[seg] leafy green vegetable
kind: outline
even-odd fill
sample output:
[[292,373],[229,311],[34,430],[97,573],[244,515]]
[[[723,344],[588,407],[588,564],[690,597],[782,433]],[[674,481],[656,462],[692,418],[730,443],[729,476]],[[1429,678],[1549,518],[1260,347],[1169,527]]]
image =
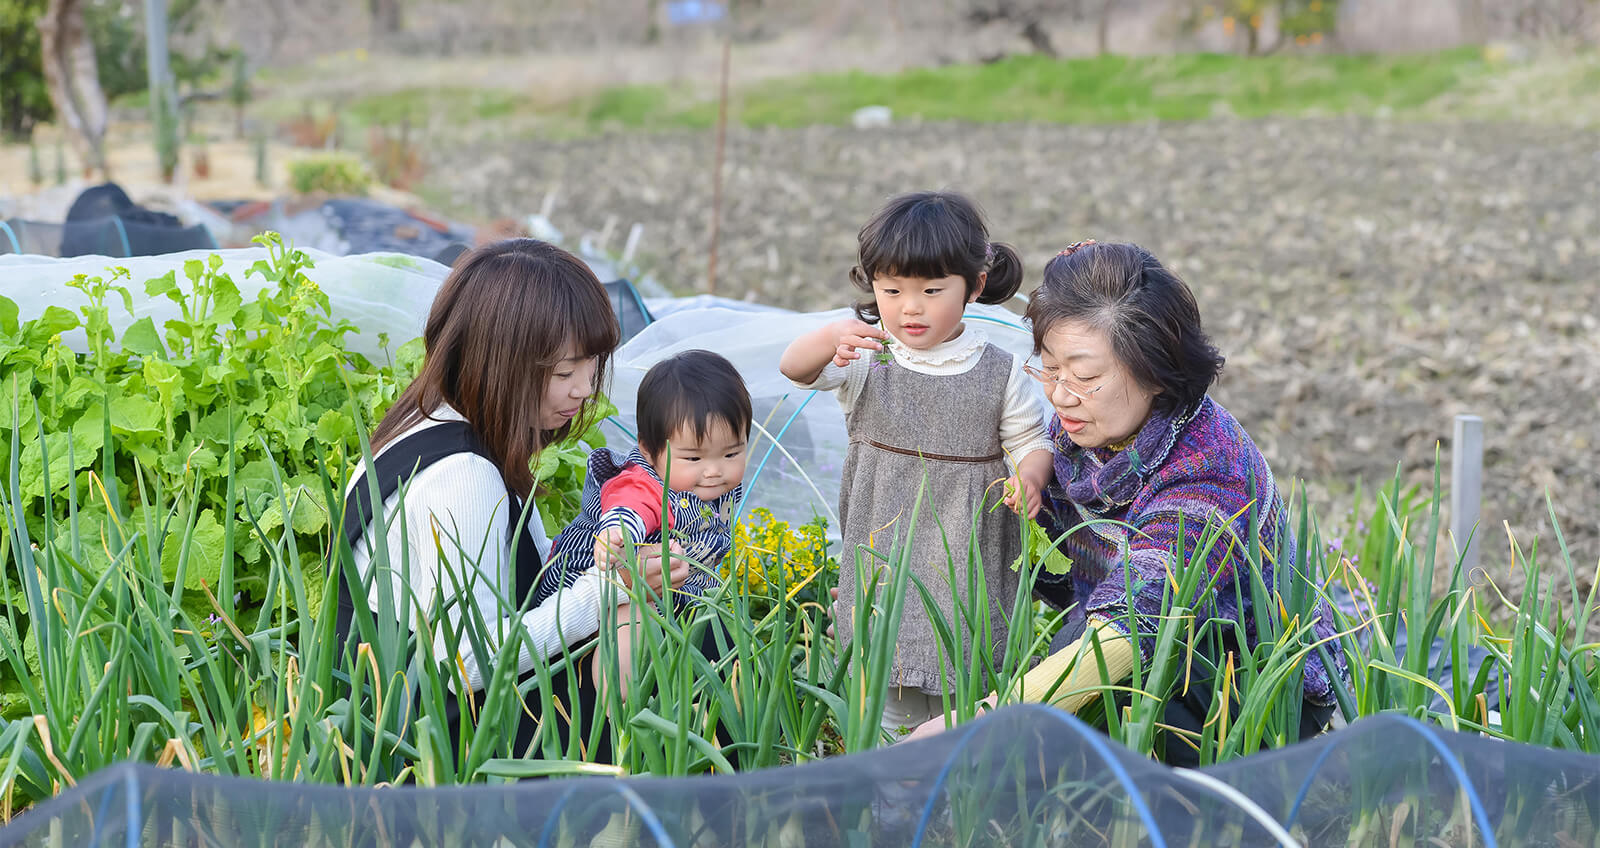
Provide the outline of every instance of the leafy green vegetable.
[[894,358],[890,346],[893,341],[893,337],[886,337],[881,340],[882,348],[874,354],[874,359],[877,364],[882,365],[893,364]]
[[1024,519],[1026,537],[1024,551],[1011,565],[1011,569],[1019,571],[1029,562],[1042,562],[1045,572],[1055,575],[1064,575],[1070,572],[1072,560],[1061,552],[1043,527],[1031,519]]
[[[311,259],[271,232],[256,239],[269,253],[246,273],[266,281],[258,295],[247,301],[217,255],[192,260],[136,288],[127,269],[114,268],[104,277],[79,275],[68,283],[89,301],[76,311],[53,305],[31,320],[19,323],[17,305],[0,295],[0,465],[10,461],[11,430],[20,425],[19,471],[30,535],[40,538],[45,520],[66,521],[70,503],[104,512],[111,497],[124,509],[138,510],[143,503],[171,503],[177,516],[196,514],[184,579],[186,589],[217,588],[227,541],[231,541],[234,581],[249,606],[267,583],[268,545],[292,545],[307,565],[322,563],[337,516],[325,502],[319,467],[347,475],[360,460],[359,429],[372,427],[422,365],[423,345],[415,338],[393,351],[393,365],[378,364],[345,348],[355,326],[333,317],[327,294],[310,278]],[[538,504],[552,536],[578,513],[588,450],[576,439],[544,450],[538,470]],[[142,317],[116,337],[112,308],[134,313],[135,299],[168,299],[179,315],[160,324]],[[164,531],[159,560],[169,581],[175,576],[183,537]],[[81,328],[87,343],[82,354],[62,342],[62,333]],[[279,480],[294,499],[288,518],[277,498]],[[230,446],[236,499],[226,500]],[[578,437],[594,446],[605,443],[595,427]],[[103,571],[110,559],[91,550],[90,565]],[[312,570],[310,585],[320,591],[319,572]],[[100,479],[112,467],[116,480]]]

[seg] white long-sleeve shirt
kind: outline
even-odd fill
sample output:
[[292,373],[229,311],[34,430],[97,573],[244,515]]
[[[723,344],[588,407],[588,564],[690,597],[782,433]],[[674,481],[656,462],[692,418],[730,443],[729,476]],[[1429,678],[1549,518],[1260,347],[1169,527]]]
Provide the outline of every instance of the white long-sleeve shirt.
[[[512,613],[523,598],[516,597],[514,567],[507,541],[507,522],[521,515],[521,504],[508,504],[508,494],[498,468],[486,458],[469,452],[441,458],[384,501],[383,511],[388,527],[388,559],[395,574],[392,582],[395,608],[413,611],[413,597],[427,610],[437,587],[447,601],[461,586],[490,628],[490,649],[497,649],[518,625],[530,634],[534,650],[523,644],[516,671],[520,676],[564,647],[599,632],[602,597],[601,577],[592,570],[514,621]],[[471,689],[483,689],[482,670],[469,640],[446,645],[446,629],[441,622],[423,622],[432,632],[435,657],[459,657]],[[385,445],[380,456],[404,438],[445,421],[465,421],[456,410],[444,405]],[[354,546],[354,562],[364,579],[372,565],[373,522]],[[548,559],[551,544],[536,506],[529,507],[528,526],[542,560]],[[445,610],[451,629],[458,631],[465,604],[457,602]],[[410,592],[400,584],[401,555],[408,556]],[[380,583],[375,580],[366,600],[374,610]],[[398,510],[403,494],[405,527],[402,533]],[[361,475],[357,475],[346,488],[347,497]],[[420,625],[407,615],[414,631]],[[509,608],[499,599],[509,599]]]
[[[1002,448],[1015,463],[1037,450],[1049,451],[1051,447],[1046,430],[1048,412],[1036,382],[1022,370],[1022,361],[1014,359],[1006,387],[999,433]],[[897,364],[913,372],[931,375],[953,375],[965,373],[977,365],[988,338],[986,333],[967,324],[957,337],[924,350],[915,350],[902,343],[893,343],[888,347]],[[830,361],[812,383],[794,382],[798,388],[834,391],[841,407],[848,415],[859,397],[875,358],[875,351],[860,350],[861,356],[842,367]]]

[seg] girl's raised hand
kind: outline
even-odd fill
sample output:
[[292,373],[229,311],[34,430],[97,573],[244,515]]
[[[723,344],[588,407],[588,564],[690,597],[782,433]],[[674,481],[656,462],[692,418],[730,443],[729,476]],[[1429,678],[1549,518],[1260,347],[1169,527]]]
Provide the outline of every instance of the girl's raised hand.
[[845,319],[833,325],[837,335],[835,352],[832,361],[836,366],[845,367],[851,361],[860,358],[859,348],[876,351],[885,349],[883,341],[889,338],[888,334],[883,330],[856,319]]
[[1015,512],[1030,519],[1036,518],[1042,504],[1042,498],[1039,486],[1026,475],[1015,475],[1008,479],[1005,485],[1004,504]]

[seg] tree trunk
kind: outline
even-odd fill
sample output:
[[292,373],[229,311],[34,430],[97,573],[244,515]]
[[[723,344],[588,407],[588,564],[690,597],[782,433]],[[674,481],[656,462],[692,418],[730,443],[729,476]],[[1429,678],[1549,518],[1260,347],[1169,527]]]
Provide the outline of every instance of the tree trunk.
[[104,142],[108,113],[106,99],[99,83],[93,43],[88,36],[81,0],[50,0],[45,13],[36,24],[40,33],[44,75],[49,95],[56,112],[78,151],[87,170],[98,171],[108,180],[110,175],[104,152]]

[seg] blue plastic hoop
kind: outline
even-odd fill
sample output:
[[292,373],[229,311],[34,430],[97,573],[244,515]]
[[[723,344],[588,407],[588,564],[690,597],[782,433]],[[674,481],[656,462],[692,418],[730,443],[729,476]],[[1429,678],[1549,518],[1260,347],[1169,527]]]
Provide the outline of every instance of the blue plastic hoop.
[[112,219],[120,236],[123,248],[122,257],[132,257],[131,244],[125,226],[121,218],[113,215]]
[[[1436,752],[1455,778],[1460,789],[1467,794],[1470,806],[1486,848],[1497,848],[1497,842],[1478,794],[1457,758],[1446,748],[1438,735],[1422,723],[1408,717],[1394,716],[1388,719],[1422,736]],[[1292,827],[1318,773],[1335,750],[1345,740],[1340,738],[1331,740],[1314,762],[1297,794],[1283,825],[1287,829]]]
[[[1126,791],[1146,830],[1153,848],[1165,848],[1166,844],[1154,820],[1138,789],[1125,769],[1099,734],[1074,716],[1052,708],[1040,707],[1049,715],[1064,723],[1101,758]],[[938,791],[945,781],[955,762],[955,758],[971,739],[978,728],[974,726],[966,732],[953,750],[940,772],[931,790],[912,843],[912,848],[919,848],[938,797]]]
[[[668,837],[662,824],[646,802],[636,792],[619,780],[605,781],[617,794],[621,795],[630,807],[639,813],[641,821],[654,839],[657,845],[663,848],[675,848],[676,843]],[[560,813],[572,798],[580,784],[575,780],[552,808],[540,835],[539,848],[545,848],[554,832]]]
[[818,390],[812,389],[805,400],[799,404],[776,434],[772,436],[772,441],[745,488],[744,493],[735,511],[733,518],[733,523],[737,523],[754,489],[755,484],[770,457],[788,429],[811,400],[818,394]]

